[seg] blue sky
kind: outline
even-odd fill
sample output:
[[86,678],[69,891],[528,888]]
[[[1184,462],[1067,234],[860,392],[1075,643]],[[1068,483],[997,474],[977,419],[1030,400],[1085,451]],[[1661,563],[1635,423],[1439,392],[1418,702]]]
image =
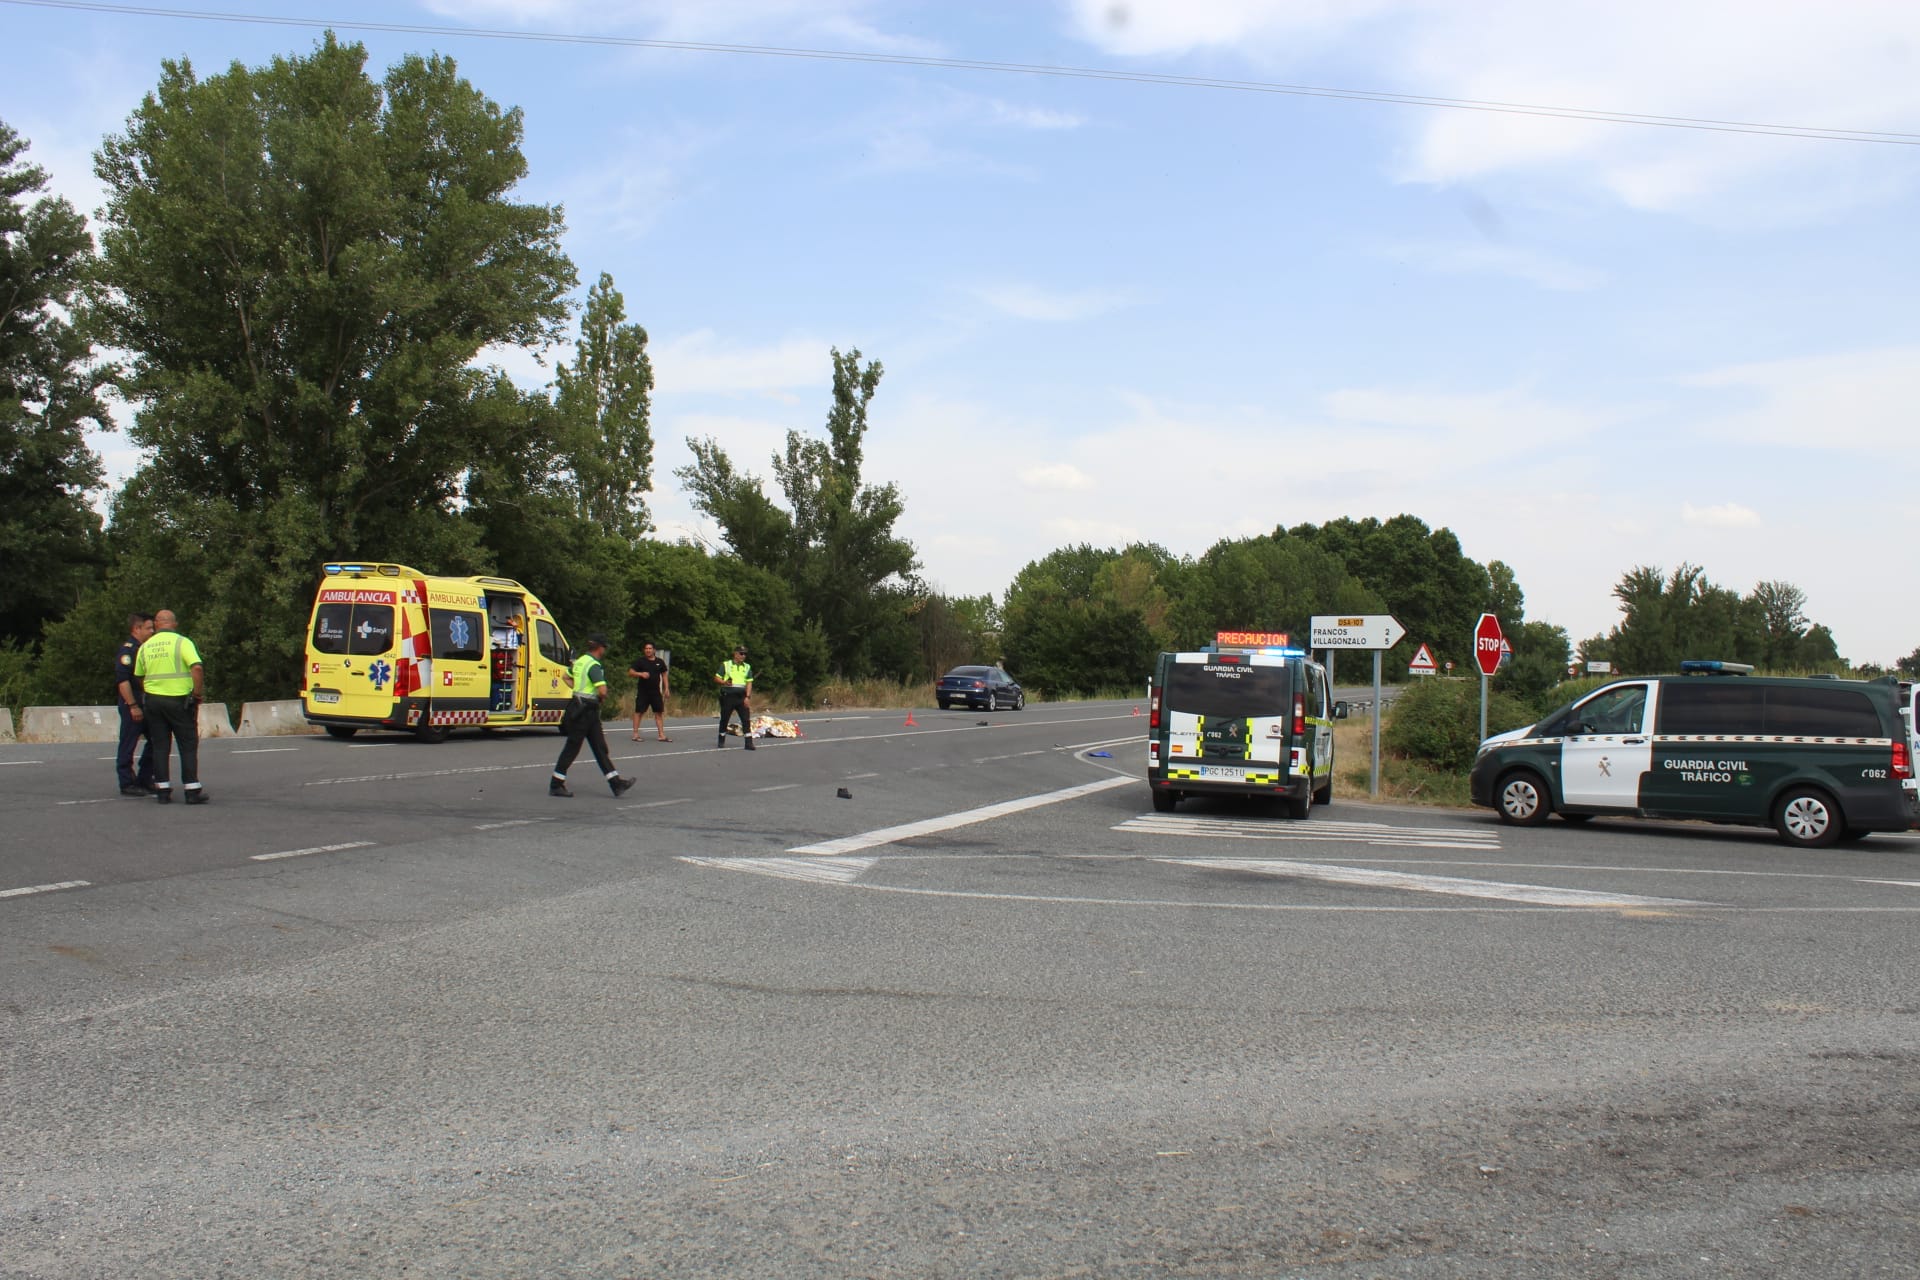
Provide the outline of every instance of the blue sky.
[[[328,19],[368,46],[375,75],[407,51],[440,50],[494,100],[526,111],[527,198],[563,203],[583,282],[609,271],[649,335],[657,377],[655,516],[663,536],[712,536],[672,479],[690,437],[711,436],[763,477],[788,428],[819,430],[828,405],[829,347],[856,348],[886,365],[868,440],[867,477],[899,483],[927,579],[954,594],[1001,593],[1021,566],[1064,544],[1153,540],[1182,555],[1283,524],[1411,513],[1458,533],[1468,556],[1514,566],[1531,616],[1585,638],[1618,620],[1610,587],[1631,566],[1700,563],[1714,582],[1745,592],[1763,578],[1795,582],[1851,660],[1888,663],[1920,646],[1920,594],[1911,585],[1920,524],[1920,323],[1915,233],[1920,148],[1250,92],[852,61],[353,30],[352,21],[765,46],[1095,68],[1673,117],[1920,134],[1920,7],[1909,3],[1359,0],[1064,0],[957,5],[938,0],[322,0],[241,2],[223,12]],[[101,203],[89,156],[155,83],[160,58],[187,55],[202,74],[311,48],[314,29],[0,3],[10,73],[0,83],[0,112],[80,209]],[[530,384],[549,374],[522,352],[490,356]],[[97,441],[117,477],[136,461],[123,436]]]

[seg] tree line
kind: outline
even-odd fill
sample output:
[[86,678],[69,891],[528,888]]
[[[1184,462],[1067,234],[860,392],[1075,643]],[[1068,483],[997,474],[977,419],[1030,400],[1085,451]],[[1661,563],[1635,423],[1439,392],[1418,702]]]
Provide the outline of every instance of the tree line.
[[[688,441],[694,462],[674,474],[721,533],[721,548],[654,538],[647,500],[655,485],[648,338],[611,276],[600,272],[576,307],[580,273],[562,250],[563,210],[513,198],[525,171],[522,114],[491,101],[442,56],[406,56],[375,80],[364,48],[327,35],[308,53],[201,77],[186,60],[163,62],[158,84],[95,156],[107,197],[94,232],[25,157],[27,142],[0,122],[0,702],[89,703],[106,696],[105,663],[132,608],[174,607],[207,656],[221,698],[285,698],[297,685],[320,564],[374,558],[442,574],[501,574],[533,586],[574,636],[602,630],[628,653],[649,639],[691,663],[717,662],[737,639],[751,644],[762,683],[808,698],[831,679],[923,680],[961,661],[1002,661],[1036,689],[1062,694],[1137,686],[1157,649],[1201,644],[1220,626],[1303,631],[1311,614],[1392,612],[1439,653],[1463,662],[1473,618],[1489,609],[1506,621],[1517,656],[1502,680],[1526,688],[1558,678],[1572,654],[1562,629],[1528,619],[1511,569],[1465,558],[1454,535],[1409,515],[1286,527],[1180,558],[1155,545],[1061,548],[1025,566],[1001,597],[951,597],[928,583],[913,545],[898,534],[901,492],[864,476],[864,444],[884,367],[855,349],[829,351],[831,390],[822,433],[791,432],[765,480],[711,439]],[[1777,582],[1737,598],[1686,566],[1671,577],[1638,568],[1621,581],[1622,625],[1580,649],[1631,667],[1711,638],[1729,652],[1800,664],[1835,661],[1831,635],[1800,616],[1805,597]],[[125,403],[142,463],[96,512],[103,472],[85,434],[113,428],[109,400]],[[524,390],[483,359],[492,348],[548,349],[572,340],[550,388]]]

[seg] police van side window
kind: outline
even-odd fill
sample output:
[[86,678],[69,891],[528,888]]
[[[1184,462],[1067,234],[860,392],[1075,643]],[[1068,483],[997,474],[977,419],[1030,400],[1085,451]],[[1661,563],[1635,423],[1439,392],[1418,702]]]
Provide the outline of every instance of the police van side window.
[[348,652],[348,638],[351,621],[352,605],[343,603],[321,604],[316,610],[311,641],[314,649],[318,652],[329,654],[340,654]]
[[394,610],[388,605],[355,604],[353,610],[348,636],[348,652],[355,655],[375,655],[388,653],[392,646]]
[[437,659],[463,661],[477,661],[481,659],[485,633],[480,613],[435,609],[431,622],[433,656]]
[[1670,735],[1736,735],[1761,733],[1765,688],[1724,680],[1692,679],[1666,682],[1660,701],[1660,733]]
[[1643,729],[1647,694],[1646,685],[1635,684],[1604,690],[1579,707],[1576,718],[1585,734],[1619,734],[1638,733]]
[[1765,734],[1788,736],[1857,737],[1883,738],[1889,735],[1868,695],[1857,690],[1786,687],[1766,688]]

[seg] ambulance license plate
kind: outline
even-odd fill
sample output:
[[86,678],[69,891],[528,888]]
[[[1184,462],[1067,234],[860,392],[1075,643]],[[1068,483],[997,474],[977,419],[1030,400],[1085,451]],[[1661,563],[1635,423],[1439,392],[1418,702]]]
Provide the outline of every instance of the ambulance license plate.
[[313,702],[327,704],[337,704],[341,697],[340,692],[328,690],[315,690],[312,694]]
[[1241,781],[1244,776],[1244,770],[1238,766],[1216,765],[1208,765],[1204,764],[1199,767],[1199,778],[1204,779],[1231,781]]

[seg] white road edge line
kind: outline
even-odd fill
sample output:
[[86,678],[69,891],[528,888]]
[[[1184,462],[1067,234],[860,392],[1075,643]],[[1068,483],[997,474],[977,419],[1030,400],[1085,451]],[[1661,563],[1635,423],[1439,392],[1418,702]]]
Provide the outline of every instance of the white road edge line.
[[788,849],[787,853],[836,856],[920,836],[933,834],[1035,808],[1075,799],[1138,781],[1130,777],[1116,777],[1042,794],[842,838]]
[[251,855],[251,860],[262,861],[282,859],[369,847],[374,847],[374,842],[357,841],[283,851],[257,855]]
[[90,882],[82,881],[72,881],[2,890],[0,890],[0,898],[6,898],[51,892],[82,887],[90,887]]
[[1521,902],[1536,905],[1615,908],[1624,907],[1693,907],[1712,905],[1692,900],[1568,889],[1513,883],[1488,881],[1283,860],[1229,859],[1167,859],[1161,861],[1175,865],[1283,876],[1362,886]]

